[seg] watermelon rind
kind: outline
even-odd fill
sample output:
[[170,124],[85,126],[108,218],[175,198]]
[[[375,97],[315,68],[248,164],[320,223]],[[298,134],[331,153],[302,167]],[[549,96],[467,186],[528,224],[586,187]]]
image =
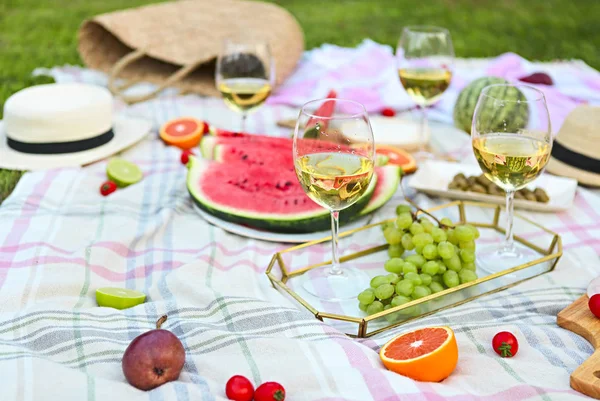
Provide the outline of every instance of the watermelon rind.
[[377,170],[378,184],[383,187],[380,193],[372,196],[369,202],[359,213],[361,217],[371,213],[379,209],[389,201],[397,191],[402,173],[401,171],[401,167],[396,165],[387,165],[381,167]]
[[[284,214],[278,213],[263,213],[238,209],[225,205],[216,203],[208,198],[206,194],[202,192],[198,185],[208,167],[211,162],[193,157],[190,157],[188,165],[187,188],[194,202],[202,209],[212,215],[229,222],[246,225],[275,232],[296,233],[303,233],[330,230],[331,226],[330,213],[326,208],[308,212]],[[370,184],[365,193],[356,203],[340,212],[340,225],[350,221],[368,204],[374,192],[378,180],[377,175],[374,174]]]
[[206,159],[210,160],[214,158],[214,149],[217,142],[217,138],[213,136],[204,136],[201,141],[200,144],[200,153],[204,159]]

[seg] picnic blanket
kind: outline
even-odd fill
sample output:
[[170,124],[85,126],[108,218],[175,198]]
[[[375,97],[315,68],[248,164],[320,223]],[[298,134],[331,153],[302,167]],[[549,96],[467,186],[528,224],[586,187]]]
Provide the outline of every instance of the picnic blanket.
[[[354,340],[315,319],[312,315],[290,303],[271,287],[264,272],[273,253],[289,246],[239,237],[212,226],[196,214],[185,187],[186,168],[179,163],[179,150],[163,145],[154,131],[146,140],[121,155],[142,168],[144,180],[104,198],[97,191],[105,176],[106,160],[84,168],[51,170],[26,174],[0,208],[0,400],[225,400],[224,383],[234,374],[244,374],[257,384],[271,380],[282,382],[287,391],[286,400],[353,401],[434,400],[572,400],[587,399],[569,388],[569,374],[594,351],[589,343],[556,325],[556,314],[583,293],[589,281],[597,275],[600,246],[600,195],[579,187],[573,209],[559,214],[523,213],[562,235],[565,252],[555,271],[509,289],[433,315],[365,340]],[[460,355],[456,371],[442,383],[419,383],[385,370],[377,356],[380,345],[405,329],[433,325],[450,325],[456,332]],[[186,363],[179,380],[145,393],[127,385],[121,370],[122,353],[133,338],[150,329],[161,314],[169,315],[164,328],[174,331],[186,348]],[[127,108],[120,104],[120,112],[152,119],[157,127],[166,120],[183,115],[193,115],[225,128],[236,128],[240,117],[227,110],[220,100],[190,96],[177,97],[168,92],[160,98]],[[94,289],[105,286],[127,287],[147,293],[147,303],[122,311],[95,306]],[[274,125],[277,119],[295,117],[298,108],[273,103],[249,117],[249,130],[277,135],[290,134]],[[511,330],[521,341],[518,355],[510,359],[500,359],[491,348],[492,335],[501,330]],[[59,81],[74,80],[100,83],[104,78],[98,73],[67,66],[52,70]],[[449,135],[435,140],[439,152],[458,153],[469,147],[468,135]],[[376,214],[374,221],[391,217],[401,199],[400,192]],[[446,202],[408,192],[423,208]],[[309,256],[314,263],[329,255],[317,252]]]

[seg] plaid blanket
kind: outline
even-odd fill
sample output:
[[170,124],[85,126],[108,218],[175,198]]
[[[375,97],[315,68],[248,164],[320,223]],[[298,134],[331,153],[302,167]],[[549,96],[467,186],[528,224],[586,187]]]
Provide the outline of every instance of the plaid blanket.
[[[270,286],[264,271],[273,253],[288,246],[239,237],[208,224],[195,213],[185,187],[186,168],[179,163],[179,151],[163,145],[155,133],[122,156],[143,168],[145,180],[104,198],[97,193],[100,183],[105,180],[105,161],[80,169],[64,169],[26,174],[0,209],[0,400],[225,400],[224,383],[234,374],[244,374],[257,384],[275,379],[286,387],[288,400],[351,401],[436,400],[574,400],[587,398],[569,388],[569,374],[593,352],[592,346],[580,337],[556,326],[556,314],[584,292],[588,282],[598,274],[598,252],[600,248],[600,196],[591,191],[579,188],[573,209],[559,214],[523,213],[562,235],[565,253],[555,271],[504,291],[428,317],[368,339],[354,341],[290,303]],[[456,332],[460,355],[456,371],[443,383],[419,383],[384,369],[377,354],[380,346],[404,329],[441,324],[451,326]],[[123,352],[133,338],[151,328],[162,313],[170,317],[164,327],[179,336],[186,349],[186,363],[179,379],[146,393],[127,385],[120,366]],[[167,96],[128,108],[127,113],[153,119],[156,126],[173,117],[190,114],[223,126],[237,123],[218,99]],[[96,307],[95,290],[108,285],[139,290],[149,295],[146,303],[123,311]],[[249,120],[249,131],[281,133],[273,125],[277,119],[295,117],[297,110],[283,106],[265,107]],[[500,330],[511,330],[521,342],[517,357],[501,360],[491,348],[491,337]],[[469,144],[467,135],[435,138],[441,150],[459,156]],[[375,216],[376,220],[392,217],[399,194]],[[423,207],[445,202],[412,193]]]

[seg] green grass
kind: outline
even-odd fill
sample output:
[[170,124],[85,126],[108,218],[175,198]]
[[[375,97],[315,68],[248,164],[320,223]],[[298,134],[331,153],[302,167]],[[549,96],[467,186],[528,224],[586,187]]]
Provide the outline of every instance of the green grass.
[[[428,24],[444,26],[451,30],[457,57],[488,57],[511,51],[533,60],[546,60],[580,58],[595,68],[600,69],[600,52],[594,42],[598,36],[596,16],[600,15],[600,1],[590,0],[369,0],[360,1],[342,0],[331,1],[309,0],[272,0],[294,14],[304,29],[307,49],[325,43],[333,43],[351,47],[366,38],[395,46],[403,25],[411,24]],[[81,64],[76,48],[76,31],[83,20],[96,14],[153,2],[142,0],[3,0],[0,6],[0,105],[11,93],[44,80],[30,77],[33,68],[69,64]],[[13,176],[0,171],[0,203],[3,198],[3,181],[16,180]]]

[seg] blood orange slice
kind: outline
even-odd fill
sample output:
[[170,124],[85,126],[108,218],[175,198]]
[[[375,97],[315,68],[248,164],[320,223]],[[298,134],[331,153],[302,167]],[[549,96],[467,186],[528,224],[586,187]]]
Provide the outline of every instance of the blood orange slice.
[[405,174],[408,174],[416,171],[417,166],[416,161],[412,155],[406,151],[400,148],[387,145],[376,145],[376,152],[378,155],[387,156],[388,158],[388,164],[398,165],[402,168]]
[[162,140],[169,145],[176,146],[182,149],[189,149],[198,145],[205,131],[205,122],[189,117],[184,117],[169,121],[162,126],[159,134]]
[[380,349],[380,358],[387,369],[419,381],[438,382],[448,377],[454,370],[458,361],[458,348],[454,334],[451,328],[444,326],[440,327],[430,327],[417,329],[402,334],[392,339]]

